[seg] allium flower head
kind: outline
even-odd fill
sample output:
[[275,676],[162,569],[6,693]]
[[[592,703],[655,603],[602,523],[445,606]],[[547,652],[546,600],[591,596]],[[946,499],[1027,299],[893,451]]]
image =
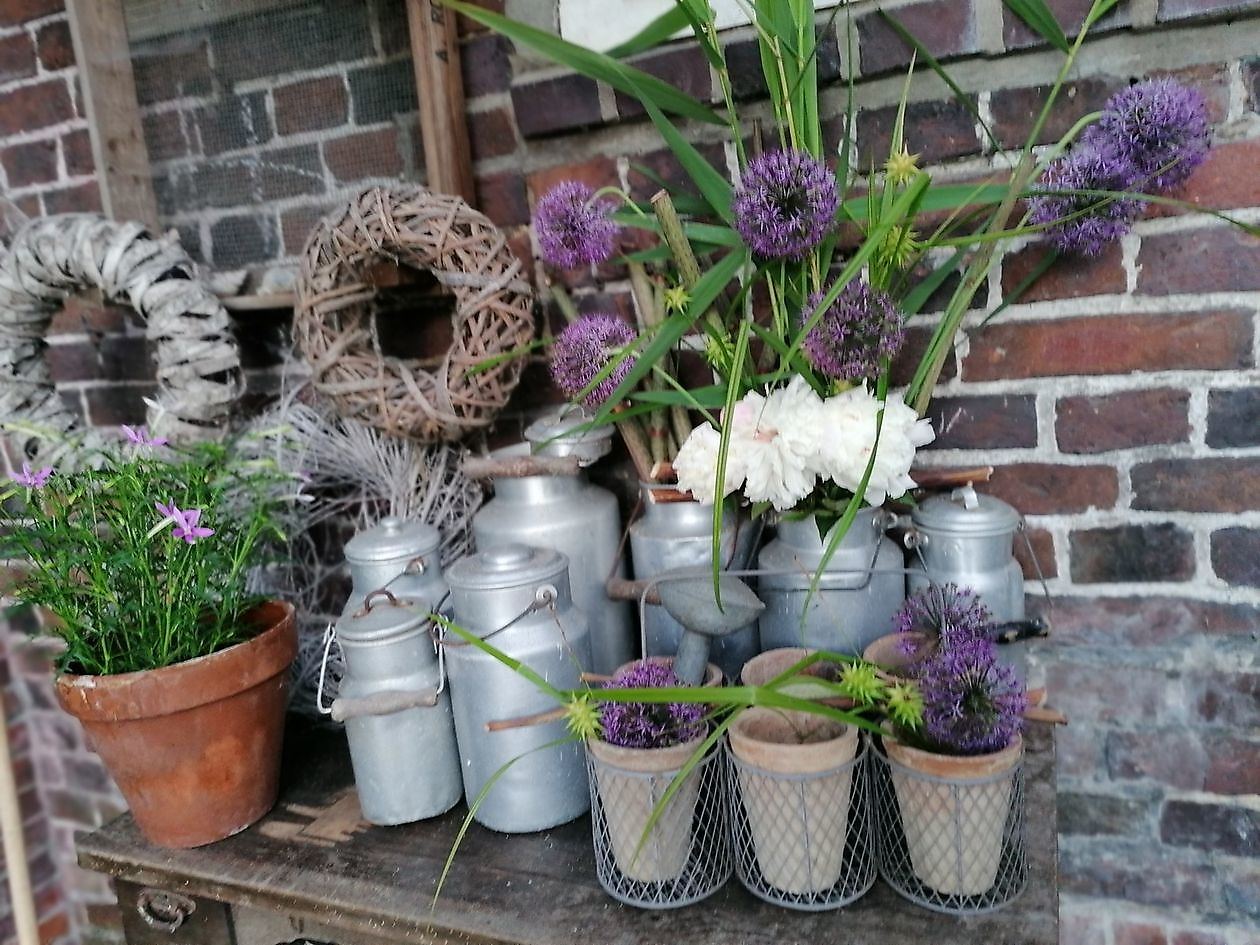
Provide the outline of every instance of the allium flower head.
[[538,201],[535,209],[534,226],[544,261],[558,267],[568,269],[602,263],[612,256],[620,227],[609,216],[616,205],[611,201],[594,199],[594,193],[590,187],[578,181],[565,181],[555,186]]
[[900,634],[922,633],[946,648],[974,637],[987,637],[992,615],[974,590],[949,583],[942,586],[931,585],[906,599],[894,618],[894,631]]
[[[905,341],[904,317],[887,294],[870,286],[864,279],[854,279],[845,286],[835,301],[806,335],[803,347],[811,362],[822,372],[832,378],[851,380],[871,377],[878,373],[881,359],[894,357]],[[809,298],[803,317],[808,318],[825,296],[820,291]]]
[[831,228],[838,205],[837,183],[834,174],[823,164],[804,151],[780,150],[765,153],[749,162],[734,198],[733,207],[736,228],[743,240],[757,256],[768,259],[785,258],[799,259],[820,242]]
[[953,754],[970,755],[991,753],[1005,748],[1021,730],[1026,701],[1025,693],[1012,668],[998,662],[994,643],[975,636],[951,649],[942,649],[926,663],[918,679],[923,701],[924,736],[933,748]]
[[1140,208],[1138,201],[1075,193],[1053,193],[1057,191],[1119,191],[1131,188],[1131,170],[1128,162],[1101,144],[1097,146],[1088,144],[1053,162],[1047,169],[1039,187],[1048,193],[1031,198],[1030,223],[1047,227],[1045,234],[1061,252],[1090,256],[1099,255],[1106,245],[1127,233]]
[[[587,406],[598,407],[608,400],[632,369],[636,359],[628,355],[617,361],[625,347],[634,341],[635,333],[624,321],[610,314],[591,314],[583,317],[567,326],[555,340],[550,363],[552,381],[571,399],[580,398]],[[611,362],[616,362],[610,371],[589,390],[587,389],[595,379]]]
[[11,478],[14,483],[31,488],[42,488],[50,479],[54,473],[53,467],[44,467],[37,471],[33,471],[29,463],[24,462],[21,471],[13,474]]
[[1205,158],[1210,142],[1210,127],[1206,101],[1201,93],[1170,78],[1147,79],[1115,94],[1107,101],[1101,120],[1087,131],[1085,142],[1097,149],[1109,149],[1130,166],[1129,189],[1157,192],[1173,188],[1186,180]]
[[[691,741],[704,733],[705,706],[698,703],[662,703],[602,702],[601,707],[601,723],[603,739],[611,744],[631,748],[661,748]],[[623,670],[603,688],[672,688],[682,686],[669,666],[657,662],[639,661]]]

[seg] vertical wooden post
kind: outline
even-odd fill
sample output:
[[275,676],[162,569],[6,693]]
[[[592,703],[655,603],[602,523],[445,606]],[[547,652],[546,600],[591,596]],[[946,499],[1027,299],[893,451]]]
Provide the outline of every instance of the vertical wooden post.
[[455,14],[441,4],[440,0],[406,0],[413,60],[420,107],[420,131],[422,135],[428,185],[432,190],[459,196],[471,204],[474,194],[472,167],[464,109],[464,101]]
[[68,0],[67,7],[103,208],[106,214],[116,220],[137,220],[156,230],[158,218],[152,186],[149,161],[140,118],[122,0]]
[[3,839],[4,861],[7,869],[12,911],[19,945],[39,945],[40,941],[27,858],[16,782],[11,759],[8,729],[2,694],[0,694],[0,833]]

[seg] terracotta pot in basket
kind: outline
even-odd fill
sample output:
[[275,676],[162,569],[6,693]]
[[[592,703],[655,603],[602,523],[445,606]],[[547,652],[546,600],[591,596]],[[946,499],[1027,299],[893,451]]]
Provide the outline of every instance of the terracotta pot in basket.
[[56,684],[58,699],[67,712],[79,719],[127,802],[140,830],[151,842],[164,847],[191,848],[219,840],[245,829],[273,806],[277,797],[289,669],[298,649],[293,606],[273,600],[252,609],[244,619],[261,629],[255,637],[209,655],[154,670],[102,676],[62,674]]

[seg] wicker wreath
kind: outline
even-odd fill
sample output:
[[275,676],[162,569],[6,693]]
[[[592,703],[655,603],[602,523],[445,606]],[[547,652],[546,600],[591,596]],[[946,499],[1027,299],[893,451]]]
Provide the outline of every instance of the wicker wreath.
[[151,430],[178,442],[218,437],[226,428],[232,408],[243,389],[239,350],[226,312],[214,294],[196,278],[194,264],[174,240],[152,238],[140,223],[116,223],[96,214],[69,214],[33,219],[15,234],[9,250],[0,262],[0,419],[21,421],[44,435],[19,431],[19,448],[28,459],[49,459],[69,449],[65,436],[77,428],[79,420],[61,401],[43,353],[47,326],[66,298],[86,289],[99,289],[107,301],[129,304],[146,323],[146,338],[153,345],[158,393],[147,415]]
[[[505,404],[519,381],[525,358],[510,356],[533,339],[532,291],[501,230],[458,198],[409,187],[397,189],[371,188],[319,223],[305,246],[294,332],[300,349],[312,368],[314,386],[332,400],[340,414],[381,430],[425,442],[452,441],[489,424]],[[381,350],[374,323],[376,289],[364,279],[369,266],[384,259],[429,272],[454,295],[453,342],[444,356],[429,360],[386,356]]]

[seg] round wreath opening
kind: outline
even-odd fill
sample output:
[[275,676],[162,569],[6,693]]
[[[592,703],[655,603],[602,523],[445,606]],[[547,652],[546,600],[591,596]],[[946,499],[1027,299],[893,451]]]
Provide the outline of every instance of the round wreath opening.
[[51,320],[66,299],[87,289],[99,289],[107,302],[128,304],[145,323],[147,341],[152,345],[158,392],[147,412],[150,430],[178,443],[219,437],[226,431],[232,411],[244,388],[239,349],[226,311],[212,291],[198,280],[193,262],[173,238],[153,238],[139,222],[116,223],[96,214],[65,214],[33,219],[20,228],[0,263],[0,420],[22,424],[16,445],[26,460],[45,460],[65,454],[81,421],[61,400],[44,355],[44,336]]
[[[457,440],[491,423],[519,383],[528,344],[533,340],[532,291],[519,262],[499,228],[459,198],[412,187],[392,189],[371,188],[320,222],[305,245],[294,326],[298,346],[311,367],[313,386],[333,403],[340,414],[386,432],[428,443]],[[383,261],[427,271],[454,296],[451,347],[437,359],[396,357],[384,354],[376,328],[377,289],[366,277],[372,266]]]

